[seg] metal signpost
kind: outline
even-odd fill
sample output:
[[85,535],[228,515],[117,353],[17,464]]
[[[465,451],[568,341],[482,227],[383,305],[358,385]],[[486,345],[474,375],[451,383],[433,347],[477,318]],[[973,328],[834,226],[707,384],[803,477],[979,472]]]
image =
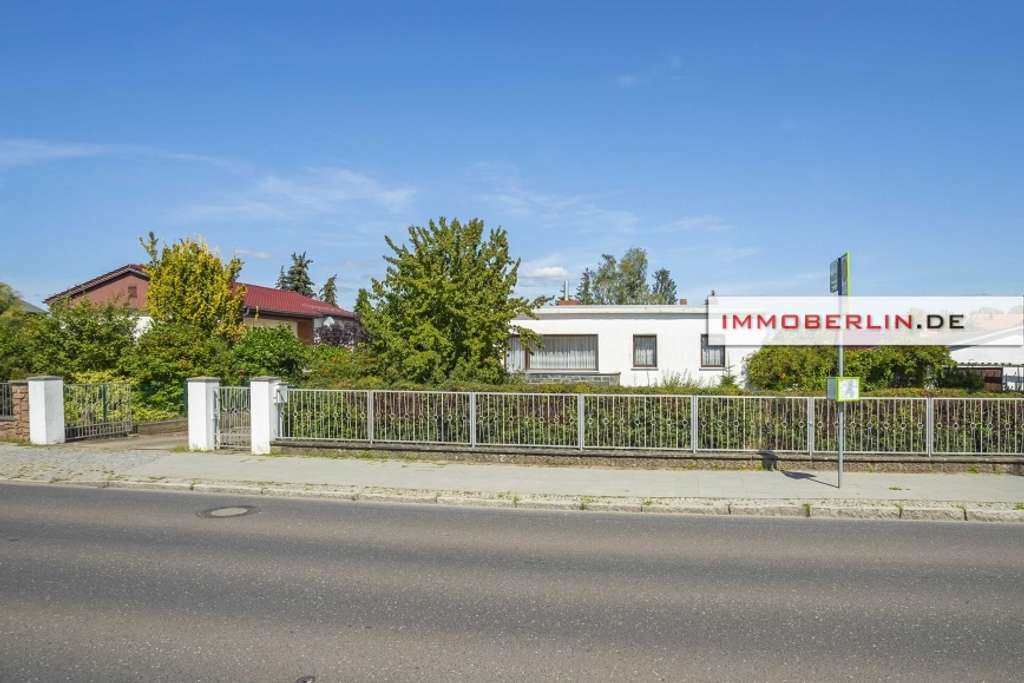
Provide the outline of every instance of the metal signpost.
[[[859,399],[859,378],[844,377],[844,354],[842,330],[840,327],[837,347],[838,351],[837,376],[828,378],[828,398],[836,402],[838,418],[837,437],[837,487],[841,488],[842,482],[845,435],[845,403]],[[850,256],[848,251],[830,263],[830,292],[838,295],[840,313],[846,312],[844,298],[850,295]]]

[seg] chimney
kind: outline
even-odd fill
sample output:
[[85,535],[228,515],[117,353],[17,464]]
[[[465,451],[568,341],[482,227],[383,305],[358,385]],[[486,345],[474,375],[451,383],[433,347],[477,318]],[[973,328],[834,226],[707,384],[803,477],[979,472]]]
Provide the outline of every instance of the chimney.
[[562,298],[556,301],[556,306],[565,306],[580,305],[580,301],[576,299],[570,298]]
[[688,299],[686,298],[683,298],[679,299],[679,304],[682,305],[687,305],[688,303]]

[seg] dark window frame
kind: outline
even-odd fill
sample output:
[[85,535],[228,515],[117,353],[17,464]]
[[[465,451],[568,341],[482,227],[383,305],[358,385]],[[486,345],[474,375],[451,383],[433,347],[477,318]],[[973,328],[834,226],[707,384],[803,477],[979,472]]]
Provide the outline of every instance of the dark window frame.
[[[709,339],[709,334],[701,334],[700,339],[700,365],[701,369],[726,369],[726,349],[725,345],[712,345],[708,343]],[[713,349],[720,349],[721,357],[721,364],[710,364],[706,363],[709,352]]]
[[[658,338],[657,334],[634,334],[632,337],[632,368],[644,370],[658,369]],[[654,357],[653,364],[641,364],[637,362],[637,339],[654,339]]]

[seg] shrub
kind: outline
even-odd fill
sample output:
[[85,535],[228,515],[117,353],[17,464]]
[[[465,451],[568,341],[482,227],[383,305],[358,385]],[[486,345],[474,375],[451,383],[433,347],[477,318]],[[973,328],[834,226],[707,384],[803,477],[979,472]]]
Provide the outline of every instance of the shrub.
[[305,384],[312,387],[326,388],[343,386],[348,387],[370,387],[382,384],[381,380],[374,375],[375,360],[371,352],[365,347],[352,348],[324,345],[315,345],[308,348],[306,358],[309,372]]
[[244,333],[232,350],[232,358],[236,374],[243,382],[254,376],[267,375],[277,376],[292,383],[302,376],[306,355],[306,346],[285,326],[275,326],[250,329]]
[[156,323],[140,337],[128,360],[127,366],[130,376],[137,385],[141,405],[153,409],[180,414],[185,411],[185,386],[187,378],[198,376],[219,376],[225,384],[237,380],[232,370],[232,358],[228,347],[222,339],[191,326],[165,323]]

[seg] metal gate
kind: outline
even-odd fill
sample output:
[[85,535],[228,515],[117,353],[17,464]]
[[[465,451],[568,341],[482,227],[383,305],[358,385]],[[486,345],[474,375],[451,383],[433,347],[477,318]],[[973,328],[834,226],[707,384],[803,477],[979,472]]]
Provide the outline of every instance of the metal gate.
[[127,435],[134,430],[131,401],[131,386],[127,383],[110,382],[90,384],[64,384],[64,405],[65,439],[72,440]]
[[228,449],[249,449],[251,442],[250,413],[250,387],[238,386],[221,386],[218,391],[217,396],[215,433],[216,437],[216,447]]

